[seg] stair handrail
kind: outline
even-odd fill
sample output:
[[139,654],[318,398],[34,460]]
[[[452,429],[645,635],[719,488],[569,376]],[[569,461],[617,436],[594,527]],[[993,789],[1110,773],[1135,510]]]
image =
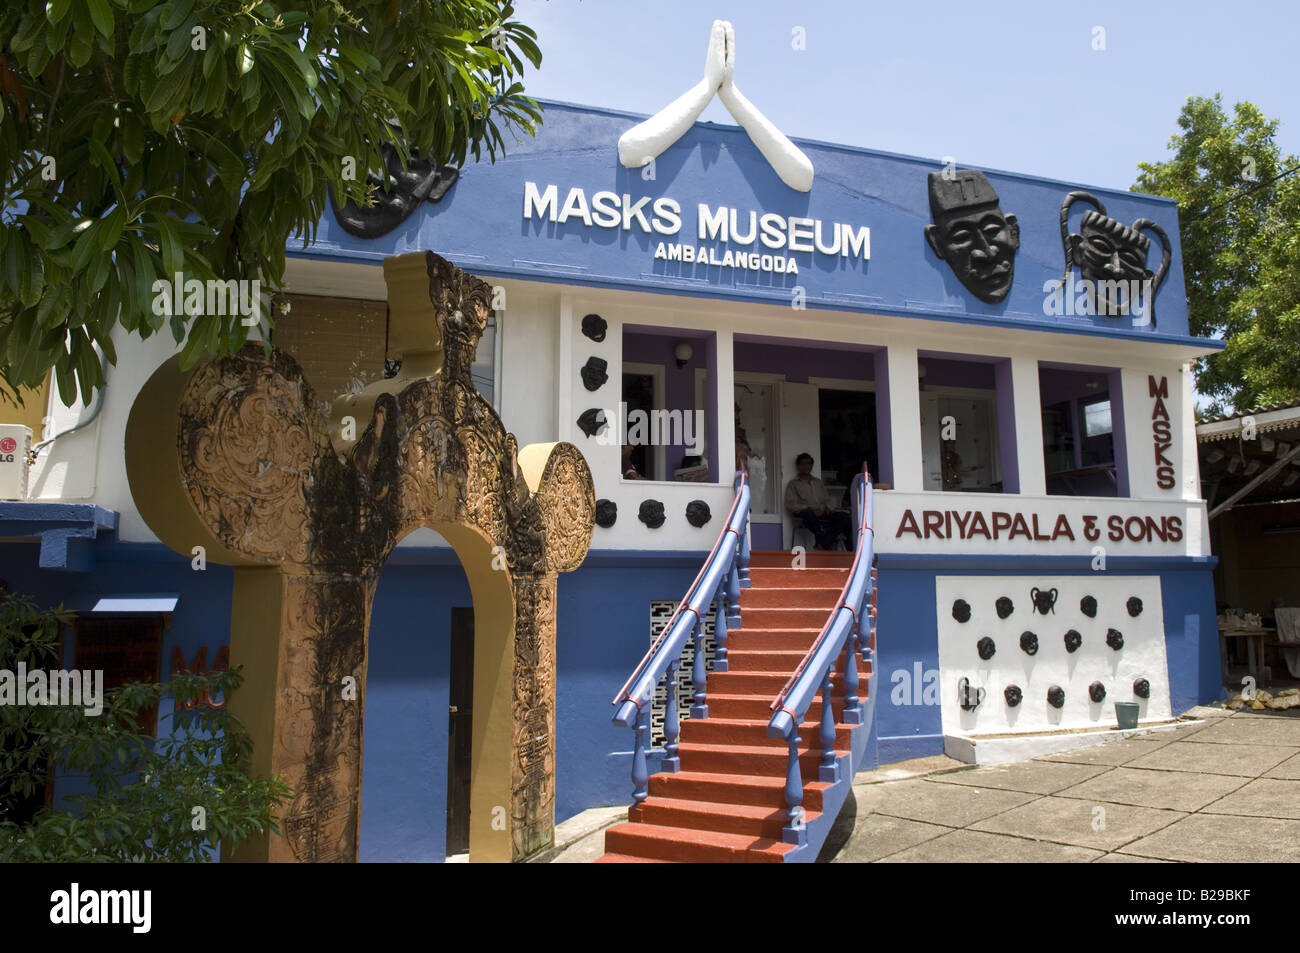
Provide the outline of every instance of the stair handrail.
[[821,781],[839,781],[838,765],[834,751],[835,723],[832,709],[830,672],[851,633],[854,637],[845,655],[846,663],[843,675],[846,688],[844,721],[861,725],[863,717],[858,691],[858,654],[865,656],[874,646],[875,593],[874,550],[874,496],[870,474],[865,466],[853,482],[853,506],[858,538],[849,575],[835,604],[814,641],[770,706],[773,713],[766,728],[769,737],[785,739],[789,750],[785,792],[790,822],[783,837],[797,842],[802,835],[802,782],[798,758],[799,726],[818,691],[823,695],[819,734],[822,746]]
[[678,743],[680,724],[677,695],[678,671],[688,638],[694,638],[694,658],[691,675],[694,689],[689,717],[706,718],[708,714],[703,618],[710,605],[715,604],[715,647],[713,672],[727,672],[727,629],[740,627],[740,591],[748,585],[749,546],[747,528],[751,491],[743,459],[735,478],[735,493],[726,521],[710,553],[662,632],[611,702],[617,707],[613,722],[633,729],[632,774],[634,803],[639,804],[648,797],[650,717],[654,693],[660,682],[666,679],[667,699],[663,728],[665,746],[659,769],[671,772],[679,771]]
[[[720,580],[730,571],[744,537],[750,499],[750,490],[747,469],[743,468],[736,473],[734,485],[736,490],[727,519],[707,558],[665,627],[611,702],[612,706],[623,702],[613,721],[634,728],[637,710],[651,701],[655,688],[667,669],[670,660],[679,657],[689,634],[703,618],[703,612],[713,600]],[[730,535],[735,537],[733,545],[724,545]],[[701,596],[707,596],[707,602],[700,606]],[[693,614],[694,620],[690,620],[686,613]],[[707,581],[713,584],[701,586]]]

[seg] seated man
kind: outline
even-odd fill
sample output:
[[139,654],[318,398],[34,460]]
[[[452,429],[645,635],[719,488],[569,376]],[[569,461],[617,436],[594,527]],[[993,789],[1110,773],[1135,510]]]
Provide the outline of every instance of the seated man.
[[812,456],[802,452],[796,459],[797,477],[789,481],[785,489],[784,508],[814,534],[818,549],[827,550],[832,548],[837,536],[843,535],[847,550],[852,551],[855,542],[849,513],[831,508],[827,492],[822,481],[811,475],[814,461]]

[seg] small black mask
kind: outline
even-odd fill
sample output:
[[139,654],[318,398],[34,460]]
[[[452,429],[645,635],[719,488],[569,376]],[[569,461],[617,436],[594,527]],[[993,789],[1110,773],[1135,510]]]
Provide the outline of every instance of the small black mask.
[[1064,689],[1059,686],[1054,685],[1049,688],[1047,695],[1047,700],[1050,706],[1057,709],[1062,708],[1065,702],[1065,694]]
[[996,611],[999,618],[1004,619],[1008,617],[1014,610],[1014,604],[1008,597],[1000,597],[996,602]]
[[1136,697],[1146,699],[1150,697],[1150,684],[1148,680],[1144,678],[1137,678],[1133,684],[1133,692]]
[[581,327],[582,333],[592,341],[601,342],[606,338],[607,322],[597,314],[587,314],[582,320]]
[[1021,634],[1019,641],[1020,646],[1025,653],[1032,656],[1037,653],[1039,646],[1038,638],[1034,632],[1026,631]]
[[711,512],[707,503],[701,500],[694,500],[687,504],[686,511],[686,516],[688,523],[692,526],[697,528],[702,527],[710,521],[711,517]]
[[606,499],[597,500],[595,512],[595,521],[597,525],[603,528],[610,528],[615,524],[617,517],[617,506],[614,501]]
[[1106,643],[1109,647],[1116,651],[1122,650],[1124,643],[1124,636],[1117,630],[1112,628],[1107,631]]
[[981,659],[986,661],[993,657],[996,651],[994,640],[992,638],[985,636],[978,641],[977,646],[977,651]]
[[591,356],[580,370],[580,375],[587,391],[596,391],[608,381],[607,366],[607,361],[602,358]]
[[661,527],[665,523],[664,507],[662,501],[652,500],[645,500],[639,506],[638,519],[649,528],[653,529]]
[[1076,630],[1071,629],[1064,635],[1064,641],[1067,652],[1071,654],[1078,650],[1082,643],[1082,635]]
[[1054,613],[1054,607],[1058,594],[1058,589],[1042,590],[1035,587],[1031,589],[1031,600],[1035,610],[1039,613],[1045,615],[1050,612]]
[[953,603],[952,612],[952,617],[960,623],[965,623],[969,621],[971,617],[971,607],[965,600],[959,599]]
[[596,408],[592,408],[583,412],[577,420],[578,425],[585,435],[589,437],[597,435],[607,426],[607,421],[603,410]]
[[1089,695],[1093,703],[1100,703],[1106,698],[1106,690],[1103,684],[1099,681],[1095,681],[1089,685]]
[[1022,690],[1017,685],[1009,685],[1004,692],[1004,697],[1008,706],[1013,708],[1019,706],[1023,698]]
[[1132,617],[1136,617],[1142,613],[1144,607],[1142,600],[1135,596],[1128,599],[1126,605],[1128,613]]
[[1083,614],[1090,618],[1095,618],[1097,613],[1098,605],[1097,600],[1090,595],[1083,597],[1080,603],[1080,608]]

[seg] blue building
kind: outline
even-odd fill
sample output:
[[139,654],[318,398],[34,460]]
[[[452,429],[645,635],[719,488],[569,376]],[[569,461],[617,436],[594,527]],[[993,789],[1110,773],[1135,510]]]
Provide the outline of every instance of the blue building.
[[[494,284],[494,319],[480,345],[474,380],[521,445],[565,439],[580,448],[593,471],[602,514],[585,564],[559,579],[556,819],[631,800],[632,733],[611,723],[611,700],[671,616],[723,528],[739,461],[749,466],[749,545],[771,569],[831,541],[785,505],[804,453],[835,511],[865,463],[873,477],[878,604],[873,727],[862,766],[945,752],[970,759],[1000,737],[1113,725],[1112,701],[1138,701],[1143,723],[1159,723],[1221,695],[1206,511],[1198,483],[1190,363],[1218,345],[1189,335],[1175,204],[1171,200],[818,142],[794,143],[813,171],[808,189],[791,187],[744,128],[696,123],[644,164],[622,165],[618,141],[645,116],[546,102],[542,130],[497,163],[465,167],[447,190],[384,233],[328,215],[310,249],[294,243],[271,342],[294,355],[319,393],[346,393],[385,375],[386,316],[382,259],[427,248]],[[230,638],[232,570],[167,550],[143,522],[126,480],[122,435],[139,387],[174,351],[169,341],[122,339],[95,405],[65,408],[51,395],[45,438],[21,500],[0,505],[0,576],[10,589],[82,611],[68,654],[119,649],[123,677],[218,665]],[[403,540],[381,575],[370,632],[360,858],[435,862],[464,848],[469,763],[462,739],[473,644],[472,601],[464,572],[444,540],[423,530]]]

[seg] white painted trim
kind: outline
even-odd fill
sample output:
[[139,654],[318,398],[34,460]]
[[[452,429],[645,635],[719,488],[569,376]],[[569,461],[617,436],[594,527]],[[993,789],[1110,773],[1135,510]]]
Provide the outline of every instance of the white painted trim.
[[[1041,400],[1039,361],[1031,356],[1018,355],[1011,357],[1012,409],[1016,446],[1019,495],[1041,496],[1046,494],[1044,445],[1042,437]],[[1000,428],[1000,423],[994,427],[995,441]],[[995,416],[998,409],[995,402]]]
[[893,488],[902,491],[919,491],[924,490],[921,423],[921,396],[918,373],[918,349],[914,344],[901,342],[888,346],[886,353],[888,374],[890,443],[892,459]]
[[[621,372],[652,377],[652,409],[665,409],[666,391],[666,373],[663,365],[638,362],[623,362]],[[655,480],[631,481],[625,482],[677,482],[667,480],[666,461],[666,447],[661,444],[653,446],[654,468]],[[621,427],[623,422],[616,420],[615,425]],[[620,403],[622,390],[620,377]],[[619,479],[624,479],[621,474]]]
[[574,373],[573,363],[574,337],[574,308],[571,296],[562,292],[559,300],[556,393],[557,421],[562,435],[568,428],[576,426],[572,412],[572,397]]

